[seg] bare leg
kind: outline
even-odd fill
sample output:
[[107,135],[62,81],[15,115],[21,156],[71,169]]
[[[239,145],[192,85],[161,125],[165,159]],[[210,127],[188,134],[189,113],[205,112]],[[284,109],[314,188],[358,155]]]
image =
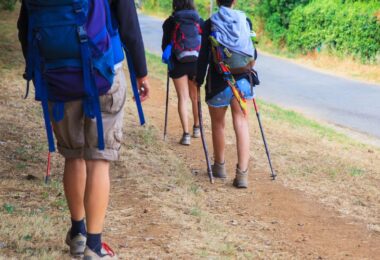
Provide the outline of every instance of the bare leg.
[[65,164],[63,181],[65,194],[70,212],[72,220],[79,221],[85,218],[85,214],[84,201],[86,182],[86,165],[84,159],[66,159]]
[[85,205],[87,225],[87,232],[93,234],[97,234],[102,233],[106,211],[108,205],[109,197],[110,186],[109,171],[109,162],[104,160],[92,160],[90,161],[86,161],[87,171],[87,178],[85,196],[84,205]]
[[225,160],[225,140],[224,136],[225,124],[225,116],[227,109],[227,107],[219,108],[217,108],[209,106],[209,110],[211,118],[212,130],[213,149],[214,151],[214,161],[218,163],[223,164]]
[[199,121],[198,108],[197,87],[195,82],[191,80],[188,81],[190,98],[192,103],[192,109],[194,121],[194,126],[199,126]]
[[178,111],[183,129],[184,133],[189,133],[188,116],[187,101],[188,103],[189,95],[188,76],[186,75],[182,77],[177,79],[173,79],[178,98]]
[[[238,165],[240,170],[245,171],[248,169],[249,157],[249,139],[248,116],[244,116],[244,115],[237,100],[234,97],[231,102],[231,107],[233,120],[233,124],[236,136],[237,145]],[[247,112],[248,114],[248,109]]]

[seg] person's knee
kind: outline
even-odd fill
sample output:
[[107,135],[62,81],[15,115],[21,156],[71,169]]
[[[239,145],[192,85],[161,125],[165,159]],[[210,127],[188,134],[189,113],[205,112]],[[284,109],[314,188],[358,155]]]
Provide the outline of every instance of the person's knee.
[[80,168],[85,166],[85,160],[81,158],[66,158],[65,160],[65,164],[66,168],[70,168],[71,170],[71,168],[75,169]]
[[66,158],[65,161],[65,163],[85,163],[85,160],[82,158]]
[[238,130],[243,130],[248,128],[248,122],[247,117],[241,116],[234,116],[233,118],[235,131]]
[[109,169],[110,162],[106,160],[95,159],[97,160],[86,160],[86,163],[87,173],[99,172],[103,172],[108,173]]
[[185,92],[181,91],[178,93],[178,100],[181,102],[187,102],[187,101],[189,98],[189,94]]
[[212,127],[213,131],[224,131],[225,127],[225,121],[223,120],[220,120],[212,122]]
[[108,160],[100,159],[94,159],[92,160],[86,160],[85,162],[87,166],[87,167],[91,167],[108,166],[109,165],[109,161]]

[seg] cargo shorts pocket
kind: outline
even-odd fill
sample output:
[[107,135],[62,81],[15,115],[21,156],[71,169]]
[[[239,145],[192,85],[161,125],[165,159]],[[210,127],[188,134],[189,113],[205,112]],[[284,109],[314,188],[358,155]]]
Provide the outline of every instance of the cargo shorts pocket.
[[124,73],[119,71],[116,76],[114,80],[114,82],[110,90],[105,94],[100,97],[100,100],[101,110],[103,113],[116,114],[122,109],[125,103],[126,99],[126,81],[124,75]]
[[123,133],[121,129],[117,129],[119,130],[115,130],[114,135],[114,141],[112,145],[112,148],[115,150],[119,151],[121,147],[122,137]]

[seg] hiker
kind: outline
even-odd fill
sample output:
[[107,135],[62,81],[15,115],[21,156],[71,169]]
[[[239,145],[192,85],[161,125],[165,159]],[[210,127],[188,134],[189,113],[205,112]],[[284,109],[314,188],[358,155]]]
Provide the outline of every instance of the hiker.
[[202,85],[208,68],[206,84],[206,101],[208,105],[211,118],[212,130],[212,136],[214,152],[214,163],[212,166],[213,177],[223,179],[227,178],[225,163],[225,118],[228,107],[231,106],[233,124],[236,137],[238,162],[236,166],[236,175],[232,185],[238,188],[248,188],[249,138],[247,100],[252,100],[254,96],[253,85],[257,83],[257,76],[253,69],[256,57],[256,52],[251,39],[251,22],[243,12],[232,9],[237,0],[218,0],[219,11],[212,15],[210,19],[206,20],[203,28],[202,41],[202,45],[198,61],[197,80],[198,87]]
[[201,41],[201,25],[202,21],[197,13],[193,0],[173,0],[172,5],[173,10],[172,15],[167,18],[163,25],[162,51],[165,51],[168,47],[172,48],[168,75],[172,78],[178,97],[178,110],[183,130],[183,134],[179,144],[186,145],[191,145],[191,137],[189,131],[188,112],[187,108],[189,96],[192,104],[193,122],[193,137],[196,138],[200,137],[199,119],[198,115],[197,100],[197,87],[195,82],[195,78],[197,69],[197,60],[199,53]]
[[[27,66],[25,76],[27,80],[33,79],[36,91],[36,99],[42,102],[47,131],[49,138],[50,118],[57,142],[58,151],[65,159],[63,182],[65,194],[70,212],[72,225],[67,234],[66,241],[72,256],[79,257],[84,255],[84,259],[116,259],[116,255],[110,247],[102,242],[101,235],[103,230],[106,211],[109,202],[110,182],[109,174],[110,162],[118,160],[122,134],[124,107],[126,96],[126,81],[122,67],[123,56],[122,43],[128,48],[131,54],[142,102],[148,98],[150,86],[148,81],[144,47],[134,1],[124,0],[113,0],[110,8],[108,0],[102,1],[59,1],[55,4],[49,0],[23,0],[18,22],[19,36]],[[49,139],[49,150],[54,151],[54,141],[51,135]],[[114,27],[118,23],[121,38]]]

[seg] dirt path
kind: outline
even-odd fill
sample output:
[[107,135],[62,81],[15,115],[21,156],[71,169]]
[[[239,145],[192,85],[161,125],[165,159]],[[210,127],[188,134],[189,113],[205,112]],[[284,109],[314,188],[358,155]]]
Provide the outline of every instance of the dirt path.
[[[235,241],[241,240],[241,245],[234,245],[240,250],[251,252],[260,249],[265,256],[269,251],[274,258],[325,259],[380,259],[380,235],[373,232],[369,232],[364,224],[352,219],[342,217],[336,212],[329,209],[318,203],[316,198],[306,196],[301,192],[284,187],[280,181],[274,182],[269,181],[267,169],[259,171],[251,171],[249,189],[245,191],[236,190],[231,185],[231,180],[213,185],[208,184],[205,172],[203,152],[200,141],[196,140],[190,148],[183,147],[177,144],[181,132],[174,102],[172,99],[170,108],[169,139],[169,145],[179,157],[185,160],[186,164],[194,173],[201,172],[195,177],[196,181],[205,192],[208,199],[205,205],[209,213],[221,222],[226,224],[231,230],[227,231],[226,238],[235,237]],[[145,107],[147,117],[162,130],[163,118],[164,90],[159,86],[163,83],[155,79],[153,82],[152,97]],[[232,179],[235,156],[234,143],[227,146],[227,158],[234,158],[229,161],[228,168]],[[173,228],[168,225],[169,231],[164,227],[154,231],[172,234]],[[265,248],[258,249],[260,244]],[[207,133],[211,132],[206,128]],[[211,143],[208,144],[211,150]],[[251,164],[255,164],[253,159]]]

